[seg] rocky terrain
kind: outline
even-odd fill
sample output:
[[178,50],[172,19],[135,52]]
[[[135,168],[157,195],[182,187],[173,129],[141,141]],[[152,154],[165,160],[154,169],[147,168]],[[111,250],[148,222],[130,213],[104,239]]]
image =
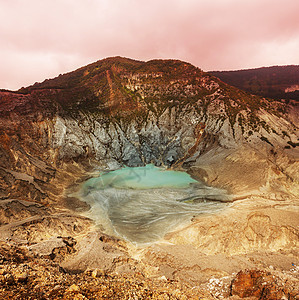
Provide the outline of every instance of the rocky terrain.
[[[210,299],[254,297],[261,299],[296,299],[298,292],[298,145],[298,108],[292,101],[288,104],[248,94],[226,84],[190,64],[172,60],[158,60],[143,62],[118,57],[102,60],[77,70],[14,92],[0,91],[0,192],[1,288],[0,293],[4,298],[27,299],[147,299],[196,299],[200,297]],[[123,166],[140,166],[147,163],[183,170],[209,185],[227,190],[231,205],[221,213],[197,216],[187,225],[169,233],[158,243],[140,247],[107,235],[81,214],[89,209],[88,205],[72,195],[84,180],[91,177],[99,170],[113,170]]]
[[149,278],[137,268],[131,273],[119,274],[115,272],[107,272],[102,269],[88,269],[83,272],[75,274],[68,273],[60,267],[56,257],[38,257],[23,247],[12,246],[2,242],[0,246],[1,269],[0,276],[0,295],[2,299],[224,299],[238,299],[246,297],[248,299],[297,299],[297,283],[291,272],[277,275],[275,271],[266,271],[248,270],[238,272],[232,281],[227,277],[220,279],[212,278],[205,285],[199,282],[195,285],[188,284],[174,280],[167,280],[165,276]]

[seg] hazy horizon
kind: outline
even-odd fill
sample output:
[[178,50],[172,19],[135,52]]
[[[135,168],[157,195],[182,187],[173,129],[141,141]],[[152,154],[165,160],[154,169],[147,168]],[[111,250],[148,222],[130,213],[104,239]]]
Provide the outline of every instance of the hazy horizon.
[[246,0],[241,2],[237,0],[171,0],[146,2],[134,0],[116,0],[112,1],[100,0],[47,0],[43,1],[33,0],[24,1],[20,0],[0,0],[0,65],[0,88],[13,90],[69,72],[106,57],[120,56],[145,61],[153,59],[177,59],[188,62],[206,71],[222,71],[246,69],[282,65],[299,65],[299,37],[298,33],[299,23],[297,16],[299,1],[289,0]]

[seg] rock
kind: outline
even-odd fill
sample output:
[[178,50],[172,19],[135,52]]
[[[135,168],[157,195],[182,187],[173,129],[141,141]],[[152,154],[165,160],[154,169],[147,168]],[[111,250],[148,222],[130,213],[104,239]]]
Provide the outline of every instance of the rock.
[[100,269],[96,269],[92,271],[92,277],[96,278],[98,277],[105,276],[106,272],[104,270]]
[[15,283],[15,279],[13,275],[11,274],[7,274],[5,275],[4,276],[4,282],[8,285],[13,285]]
[[279,282],[279,280],[274,276],[271,273],[259,270],[247,270],[243,271],[240,271],[232,282],[231,287],[231,295],[235,295],[241,298],[251,297],[255,297],[261,300],[263,299],[266,300],[289,299],[295,299],[296,295],[296,291],[293,290],[288,281],[284,282]]
[[62,289],[62,286],[60,285],[55,285],[53,288],[53,290],[58,290]]
[[28,278],[28,272],[22,272],[24,273],[19,273],[18,275],[18,272],[15,276],[15,280],[18,282],[23,283],[27,282]]
[[80,291],[80,289],[76,284],[72,284],[67,290],[67,292],[76,292]]
[[131,144],[127,142],[126,142],[123,148],[122,153],[122,159],[125,163],[127,166],[134,167],[138,166],[143,165],[143,163],[135,147]]
[[73,295],[75,296],[71,299],[74,300],[82,300],[87,299],[85,296],[79,293],[80,294]]
[[174,149],[172,149],[168,151],[164,157],[163,162],[167,165],[172,165],[176,160],[177,162],[178,155],[176,150]]

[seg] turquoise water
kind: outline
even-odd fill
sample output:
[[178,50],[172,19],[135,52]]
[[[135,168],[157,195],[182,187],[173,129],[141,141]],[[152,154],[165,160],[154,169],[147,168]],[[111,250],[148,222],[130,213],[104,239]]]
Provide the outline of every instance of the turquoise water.
[[96,187],[98,189],[104,189],[108,187],[112,187],[120,189],[124,188],[129,189],[145,189],[168,188],[187,188],[190,183],[198,183],[190,175],[184,172],[178,171],[169,170],[162,168],[158,168],[151,164],[141,167],[125,167],[121,169],[102,174],[100,177],[90,179],[86,182],[86,186],[92,187]]
[[188,173],[168,170],[150,165],[143,167],[137,167],[133,168],[127,167],[117,170],[109,172],[101,172],[98,177],[89,179],[83,185],[79,197],[84,201],[91,205],[91,209],[86,215],[95,221],[99,228],[108,234],[117,236],[134,243],[146,243],[156,241],[162,238],[168,232],[187,222],[193,217],[200,214],[214,213],[224,208],[227,204],[216,200],[225,200],[227,196],[225,191],[208,186],[191,178]]

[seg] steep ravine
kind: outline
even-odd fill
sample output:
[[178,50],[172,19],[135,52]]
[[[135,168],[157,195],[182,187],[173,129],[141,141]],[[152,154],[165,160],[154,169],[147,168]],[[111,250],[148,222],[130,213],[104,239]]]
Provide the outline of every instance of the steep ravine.
[[[197,68],[180,61],[158,60],[145,63],[121,58],[110,58],[82,68],[78,70],[15,92],[0,91],[0,222],[0,239],[11,244],[24,245],[33,252],[56,260],[65,270],[75,272],[98,268],[109,273],[131,274],[139,271],[146,277],[162,277],[171,280],[175,279],[193,286],[206,282],[213,276],[222,277],[229,276],[243,268],[274,268],[278,272],[290,272],[292,264],[298,265],[298,162],[298,128],[295,122],[299,110],[295,106],[250,95],[229,86]],[[78,189],[79,183],[91,177],[99,170],[112,170],[125,166],[140,166],[149,163],[183,170],[209,185],[227,190],[233,203],[230,208],[216,215],[195,217],[189,225],[166,235],[163,243],[141,248],[102,234],[89,219],[81,216],[80,212],[88,210],[88,205],[69,195]],[[73,238],[75,242],[69,242],[65,237]],[[287,273],[291,276],[299,276],[294,273]]]

